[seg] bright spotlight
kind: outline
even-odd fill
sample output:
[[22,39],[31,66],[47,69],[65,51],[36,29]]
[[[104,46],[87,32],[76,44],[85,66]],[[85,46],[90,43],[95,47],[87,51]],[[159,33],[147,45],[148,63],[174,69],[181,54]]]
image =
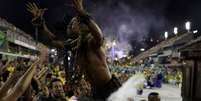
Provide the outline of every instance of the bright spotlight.
[[165,39],[169,38],[168,37],[168,33],[167,30],[164,34]]
[[190,31],[191,27],[191,22],[187,21],[185,25],[187,31]]
[[68,61],[70,61],[70,57],[68,57]]
[[116,56],[114,60],[116,60],[117,62],[118,58]]
[[198,30],[194,30],[193,32],[194,34],[198,33]]
[[51,49],[51,52],[55,52],[57,50],[55,49]]
[[178,28],[176,27],[174,27],[174,34],[177,35],[178,33]]
[[116,46],[116,42],[114,40],[112,43],[113,46]]
[[142,52],[146,50],[143,48],[141,48],[140,51],[142,51]]

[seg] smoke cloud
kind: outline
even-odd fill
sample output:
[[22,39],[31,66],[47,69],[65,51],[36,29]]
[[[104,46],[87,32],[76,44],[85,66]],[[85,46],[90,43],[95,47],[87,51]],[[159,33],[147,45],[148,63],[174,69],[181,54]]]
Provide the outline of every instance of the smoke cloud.
[[147,3],[146,0],[134,0],[137,2],[132,1],[124,0],[126,1],[120,0],[105,0],[104,2],[102,1],[103,2],[94,1],[94,3],[98,3],[98,5],[91,3],[89,3],[94,5],[88,6],[88,7],[92,15],[96,20],[101,27],[106,37],[110,39],[114,39],[118,40],[121,44],[121,46],[128,46],[129,51],[131,49],[132,45],[129,40],[134,40],[142,41],[143,36],[146,36],[151,30],[155,30],[157,33],[157,29],[163,29],[165,26],[167,22],[165,18],[162,13],[165,6],[164,6],[166,2],[161,2],[161,5],[160,2],[158,8],[153,7],[149,7],[146,3]]

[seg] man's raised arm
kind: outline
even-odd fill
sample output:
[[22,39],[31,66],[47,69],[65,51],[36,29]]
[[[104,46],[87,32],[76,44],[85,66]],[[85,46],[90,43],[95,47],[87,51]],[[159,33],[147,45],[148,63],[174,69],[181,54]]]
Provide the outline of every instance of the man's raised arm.
[[92,33],[91,32],[92,35],[95,39],[96,40],[99,42],[102,42],[103,38],[103,34],[101,30],[97,24],[96,24],[94,20],[90,19],[90,17],[86,18],[87,16],[86,14],[86,17],[82,17],[87,21],[85,22],[86,24],[89,28],[89,29]]
[[102,42],[103,36],[101,29],[99,27],[95,22],[95,21],[90,18],[85,11],[83,5],[83,0],[74,0],[75,9],[77,10],[79,16],[83,23],[84,22],[89,28],[89,30],[93,33],[91,33],[93,37],[94,37],[97,42]]
[[42,9],[38,8],[36,4],[34,3],[28,3],[27,5],[27,9],[31,14],[32,12],[33,17],[32,20],[32,24],[39,27],[40,32],[41,32],[46,35],[49,37],[47,38],[54,39],[56,37],[48,28],[43,17],[44,14],[47,9],[46,8]]
[[37,60],[36,62],[32,64],[32,65],[25,73],[18,81],[15,85],[13,89],[7,96],[0,100],[5,101],[17,101],[18,98],[23,94],[30,84],[34,74],[36,70],[36,65],[37,65],[39,61]]
[[52,43],[52,44],[60,48],[63,48],[64,46],[62,42],[58,40],[55,40],[56,36],[49,30],[43,17],[44,13],[47,9],[46,8],[42,9],[38,8],[36,4],[34,3],[28,3],[27,5],[27,9],[31,14],[32,12],[33,17],[32,22],[33,25],[37,25],[39,28],[39,32],[47,36],[49,40],[50,39]]
[[16,84],[18,78],[20,74],[17,72],[15,73],[10,77],[8,79],[0,88],[0,98],[2,98],[6,96],[8,92],[8,90],[12,88],[14,85],[15,82]]

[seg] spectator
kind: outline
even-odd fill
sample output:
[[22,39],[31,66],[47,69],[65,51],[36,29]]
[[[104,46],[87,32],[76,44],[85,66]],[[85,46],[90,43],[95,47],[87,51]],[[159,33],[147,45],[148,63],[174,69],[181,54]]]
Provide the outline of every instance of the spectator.
[[39,101],[66,101],[65,94],[62,83],[62,81],[58,79],[53,79],[50,83],[50,90],[49,88],[50,93],[51,93],[49,97],[43,98],[45,97],[42,98],[40,97]]

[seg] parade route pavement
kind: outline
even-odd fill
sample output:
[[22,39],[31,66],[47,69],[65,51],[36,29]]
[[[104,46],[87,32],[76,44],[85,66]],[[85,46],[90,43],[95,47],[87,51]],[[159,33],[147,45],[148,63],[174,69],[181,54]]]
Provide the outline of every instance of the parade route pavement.
[[181,93],[181,89],[178,87],[177,87],[170,85],[164,84],[163,83],[162,88],[145,89],[144,88],[143,95],[138,95],[134,97],[134,99],[135,101],[139,101],[143,99],[147,101],[148,101],[147,98],[149,93],[152,92],[158,92],[161,98],[161,101],[182,101]]

